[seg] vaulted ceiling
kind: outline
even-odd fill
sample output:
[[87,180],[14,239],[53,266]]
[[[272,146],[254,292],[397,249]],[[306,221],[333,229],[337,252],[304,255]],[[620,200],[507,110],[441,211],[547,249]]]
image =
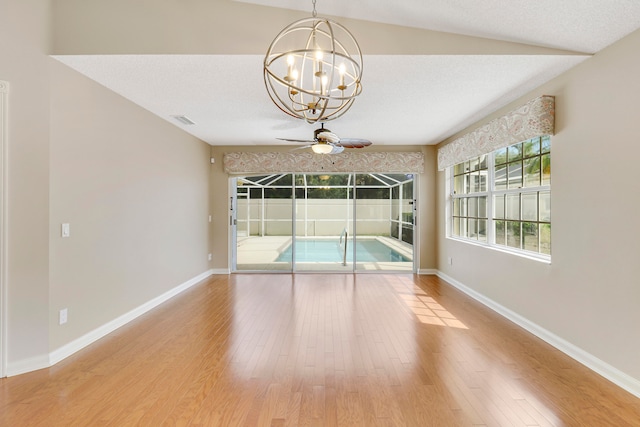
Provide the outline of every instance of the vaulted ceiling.
[[[346,26],[358,40],[364,54],[363,91],[346,115],[326,125],[342,137],[368,138],[377,145],[420,145],[437,143],[573,67],[640,27],[640,2],[633,0],[485,0],[481,2],[466,0],[349,0],[316,0],[318,16],[327,16]],[[54,2],[54,58],[211,145],[267,145],[284,144],[275,138],[309,138],[316,126],[289,117],[272,105],[263,83],[262,66],[264,55],[272,39],[286,24],[311,15],[312,1],[290,0],[159,0],[94,2],[67,0]],[[187,126],[174,120],[175,115],[185,115],[196,124]]]

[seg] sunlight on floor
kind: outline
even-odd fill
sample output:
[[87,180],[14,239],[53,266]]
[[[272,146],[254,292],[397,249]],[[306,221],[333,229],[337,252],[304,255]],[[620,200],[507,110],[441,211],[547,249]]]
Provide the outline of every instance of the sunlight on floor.
[[401,299],[417,318],[421,323],[433,325],[453,327],[463,329],[469,328],[460,321],[435,300],[427,295],[425,291],[415,285],[411,279],[405,279],[393,286]]

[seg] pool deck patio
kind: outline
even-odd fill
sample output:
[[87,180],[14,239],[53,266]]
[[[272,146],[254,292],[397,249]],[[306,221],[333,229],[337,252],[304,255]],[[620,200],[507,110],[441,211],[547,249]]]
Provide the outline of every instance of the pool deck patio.
[[[280,262],[276,261],[282,252],[290,245],[292,240],[291,236],[252,236],[248,237],[238,237],[237,244],[237,271],[291,271],[291,264],[287,262]],[[413,262],[357,262],[356,271],[396,271],[409,272],[413,271]],[[340,263],[314,262],[296,262],[296,272],[309,271],[340,272],[353,272],[353,263],[349,263],[345,266]],[[408,259],[413,259],[413,249],[411,245],[392,238],[381,236],[363,236],[356,239],[376,239]],[[339,236],[326,236],[327,239],[339,240]]]

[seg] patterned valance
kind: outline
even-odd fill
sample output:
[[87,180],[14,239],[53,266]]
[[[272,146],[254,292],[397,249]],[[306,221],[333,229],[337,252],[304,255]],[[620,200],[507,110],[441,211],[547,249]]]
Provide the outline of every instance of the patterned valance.
[[545,95],[530,101],[521,107],[503,116],[493,120],[487,124],[449,143],[438,150],[438,169],[442,171],[446,168],[500,148],[538,136],[547,135],[552,135],[554,131],[555,106],[554,97]]
[[318,172],[350,172],[403,173],[409,172],[416,173],[424,173],[424,157],[422,152],[385,152],[345,153],[330,155],[307,153],[273,152],[265,153],[243,152],[226,153],[223,158],[224,170],[230,174],[235,174],[299,172],[311,173]]

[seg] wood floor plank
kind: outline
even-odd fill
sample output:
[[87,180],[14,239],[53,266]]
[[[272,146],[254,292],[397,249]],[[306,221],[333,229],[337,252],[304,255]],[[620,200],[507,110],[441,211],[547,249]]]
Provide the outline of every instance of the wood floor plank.
[[241,274],[215,275],[49,369],[0,380],[0,426],[56,426],[80,425],[133,426],[452,426],[539,426],[640,427],[640,400],[597,375],[549,345],[466,296],[437,277],[402,274]]

